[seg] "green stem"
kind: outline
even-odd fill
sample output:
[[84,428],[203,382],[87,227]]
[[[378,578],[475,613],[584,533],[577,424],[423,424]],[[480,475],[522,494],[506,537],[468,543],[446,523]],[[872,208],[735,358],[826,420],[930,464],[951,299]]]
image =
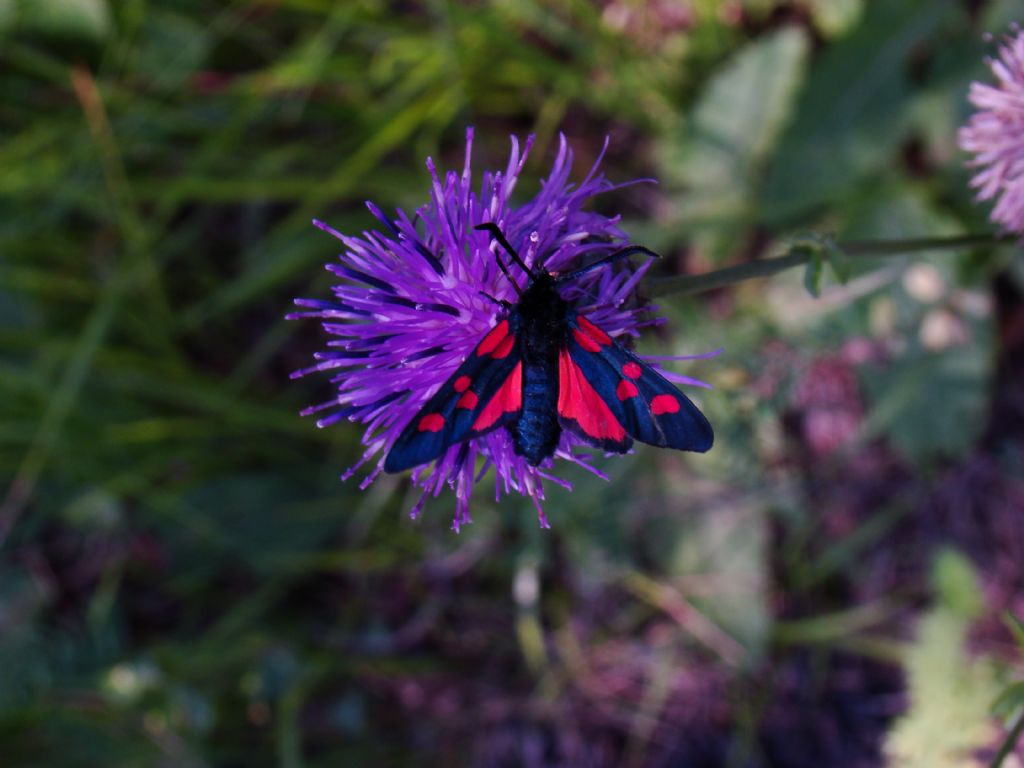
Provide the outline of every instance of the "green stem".
[[[815,255],[814,249],[806,247],[794,247],[782,255],[741,264],[697,275],[682,275],[645,281],[647,294],[652,297],[674,294],[692,294],[720,288],[750,279],[768,277],[791,268],[807,264]],[[947,237],[925,238],[902,240],[870,240],[836,243],[835,247],[848,257],[857,258],[895,256],[930,250],[953,249],[1012,242],[1014,238],[988,234]]]
[[1006,758],[1014,749],[1024,729],[1024,711],[1017,715],[1016,720],[1011,730],[1007,736],[1000,749],[990,764],[990,768],[1000,768]]

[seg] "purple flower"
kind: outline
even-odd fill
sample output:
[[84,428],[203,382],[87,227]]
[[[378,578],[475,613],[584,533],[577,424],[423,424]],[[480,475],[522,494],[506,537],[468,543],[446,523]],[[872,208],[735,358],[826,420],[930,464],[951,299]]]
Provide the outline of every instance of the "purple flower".
[[[431,200],[411,217],[399,210],[393,220],[370,202],[367,207],[383,226],[383,232],[364,232],[361,237],[342,235],[319,221],[314,224],[339,239],[345,248],[336,261],[325,267],[344,281],[333,288],[333,300],[296,299],[296,304],[307,309],[288,318],[316,317],[331,338],[312,366],[294,373],[293,378],[316,372],[330,372],[338,394],[325,403],[306,409],[303,414],[322,413],[317,426],[324,427],[344,419],[365,425],[364,452],[358,463],[343,474],[345,480],[371,459],[376,462],[359,487],[366,488],[382,471],[385,456],[403,429],[498,320],[503,310],[482,293],[515,304],[516,292],[497,264],[488,233],[473,230],[475,225],[494,221],[529,266],[541,256],[548,271],[563,272],[618,249],[626,238],[614,219],[582,208],[594,195],[617,188],[596,171],[601,157],[579,185],[568,182],[573,155],[563,136],[552,170],[536,196],[518,207],[510,201],[533,140],[531,136],[522,151],[515,137],[506,171],[485,173],[478,193],[472,189],[471,156],[473,133],[469,130],[462,174],[450,171],[441,179],[431,159],[426,164],[432,181]],[[469,504],[473,485],[493,466],[496,476],[496,498],[514,491],[531,498],[543,527],[548,525],[541,506],[545,479],[568,488],[569,484],[551,474],[552,458],[535,468],[515,453],[509,431],[502,428],[450,448],[437,461],[414,468],[411,481],[424,492],[410,514],[416,518],[428,497],[438,495],[446,485],[456,491],[455,530],[470,521]],[[567,286],[562,295],[613,337],[636,337],[641,327],[658,324],[636,300],[635,289],[650,263],[643,266],[597,269]],[[564,431],[554,455],[606,477],[588,463],[589,455],[573,453],[584,442]],[[675,381],[704,386],[703,382],[661,371]],[[523,272],[512,264],[512,276],[524,284]]]
[[980,169],[972,179],[971,186],[979,188],[978,197],[981,201],[999,198],[989,218],[1009,231],[1024,233],[1024,33],[1014,26],[1013,32],[999,49],[999,57],[987,62],[998,81],[998,86],[975,82],[970,85],[969,100],[978,110],[959,131],[958,140],[962,149],[976,156],[969,164]]

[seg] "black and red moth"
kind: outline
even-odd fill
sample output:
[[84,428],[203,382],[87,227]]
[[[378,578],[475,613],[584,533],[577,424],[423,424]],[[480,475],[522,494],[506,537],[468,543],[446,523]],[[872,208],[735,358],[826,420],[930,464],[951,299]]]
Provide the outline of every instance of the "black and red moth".
[[535,467],[554,454],[563,428],[607,452],[628,452],[634,440],[661,447],[705,453],[713,444],[713,430],[707,419],[681,391],[577,311],[558,294],[558,286],[634,253],[657,255],[639,246],[629,246],[576,271],[556,277],[539,265],[530,271],[494,223],[475,227],[488,232],[530,277],[525,289],[518,286],[499,257],[498,264],[520,297],[516,304],[496,300],[506,313],[403,430],[385,459],[385,471],[397,472],[432,461],[442,455],[449,447],[503,426],[510,430],[515,452]]

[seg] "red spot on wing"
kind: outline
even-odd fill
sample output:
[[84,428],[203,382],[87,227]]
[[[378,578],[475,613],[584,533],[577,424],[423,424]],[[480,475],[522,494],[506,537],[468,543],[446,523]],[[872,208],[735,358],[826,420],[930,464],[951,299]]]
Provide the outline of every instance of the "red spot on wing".
[[582,371],[572,360],[567,351],[563,350],[559,357],[559,389],[558,412],[562,417],[575,421],[585,434],[596,440],[622,441],[626,436],[625,430],[605,403],[586,379]]
[[661,394],[656,396],[651,400],[650,407],[653,414],[658,415],[669,413],[677,413],[680,409],[680,404],[678,400],[675,396],[668,394]]
[[502,415],[520,410],[522,403],[522,363],[519,362],[480,413],[471,429],[475,431],[483,431],[494,425]]
[[640,365],[632,360],[623,365],[622,369],[622,373],[626,376],[632,379],[638,379],[642,374],[642,369]]
[[464,375],[457,378],[454,383],[454,388],[457,392],[461,393],[466,391],[469,387],[471,383],[471,379],[467,376]]
[[461,396],[456,405],[456,407],[470,410],[475,409],[478,403],[478,398],[476,394],[470,391],[467,391]]
[[589,352],[600,352],[600,344],[580,329],[573,329],[573,335],[578,344],[585,350]]
[[491,354],[491,357],[495,359],[501,359],[507,356],[512,350],[515,340],[512,335],[507,335]]
[[444,427],[445,419],[441,414],[433,413],[424,416],[419,423],[418,428],[420,432],[438,432]]
[[618,384],[616,390],[616,394],[620,400],[625,401],[638,395],[638,389],[634,383],[626,379],[622,379]]
[[503,320],[489,332],[479,344],[476,350],[477,356],[483,356],[491,353],[499,346],[508,335],[508,331],[509,325],[507,320]]
[[582,315],[578,315],[576,319],[578,324],[585,334],[589,336],[600,345],[604,346],[608,346],[612,344],[612,339],[602,330]]

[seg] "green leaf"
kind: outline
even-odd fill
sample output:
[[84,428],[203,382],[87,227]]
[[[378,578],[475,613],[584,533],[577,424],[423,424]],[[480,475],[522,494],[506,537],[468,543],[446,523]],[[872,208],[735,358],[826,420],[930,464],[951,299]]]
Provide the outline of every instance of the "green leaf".
[[863,0],[808,0],[808,5],[811,11],[815,24],[825,36],[832,37],[842,34],[855,24],[856,24],[863,12]]
[[932,581],[938,603],[921,621],[916,640],[908,652],[904,663],[910,700],[908,711],[896,721],[885,742],[885,750],[892,768],[952,768],[966,764],[968,756],[977,749],[992,743],[995,728],[990,718],[991,703],[998,693],[992,665],[986,660],[971,658],[965,645],[970,620],[981,612],[983,606],[975,570],[969,561],[957,552],[947,549],[938,554],[933,564]]
[[832,237],[827,237],[823,242],[823,248],[825,257],[837,281],[844,285],[850,279],[852,267],[851,261],[849,257],[837,244]]
[[14,27],[16,19],[16,11],[15,0],[0,0],[0,34],[3,34]]
[[1007,32],[1013,23],[1018,23],[1024,15],[1024,0],[995,0],[986,6],[982,21],[982,28],[995,34]]
[[991,711],[994,716],[1004,719],[1008,718],[1024,706],[1024,681],[1019,681],[1009,685],[1003,690],[992,704]]
[[927,614],[921,621],[916,641],[907,654],[905,664],[910,700],[909,710],[897,720],[885,740],[886,764],[894,768],[958,768],[968,763],[968,757],[975,750],[992,743],[995,727],[990,718],[990,704],[998,693],[990,664],[969,658],[965,646],[967,623],[966,618],[944,608],[938,608]]
[[871,3],[857,28],[824,51],[815,63],[798,103],[795,120],[782,138],[761,194],[764,220],[778,222],[839,200],[871,174],[886,170],[889,159],[903,138],[904,107],[911,89],[907,65],[918,44],[927,39],[954,8],[949,0],[905,0],[898,2]]
[[679,213],[683,227],[712,223],[712,234],[718,241],[731,242],[737,228],[724,224],[745,217],[752,191],[790,113],[797,89],[803,79],[808,43],[803,31],[795,28],[784,28],[772,35],[746,46],[711,79],[697,102],[682,140],[668,142],[662,146],[663,174],[668,182],[684,189]]
[[167,89],[180,87],[191,74],[201,67],[207,56],[211,43],[211,36],[208,29],[186,16],[155,9],[146,15],[143,27],[143,42],[136,65],[137,72],[159,87]]
[[823,260],[820,251],[813,251],[811,255],[806,267],[804,277],[804,285],[809,294],[816,298],[820,296],[820,291],[823,268]]
[[810,295],[816,298],[820,295],[825,265],[827,264],[838,282],[845,283],[850,278],[851,266],[850,259],[836,243],[833,236],[813,232],[795,239],[789,251],[792,254],[805,253],[808,259],[804,275],[804,285]]
[[983,611],[984,603],[978,583],[977,573],[971,562],[964,556],[952,549],[944,549],[937,556],[933,564],[932,578],[937,595],[943,606],[966,619],[976,618]]
[[101,40],[107,37],[113,27],[109,8],[105,0],[15,0],[16,22],[21,28],[53,36]]
[[971,448],[983,425],[988,402],[986,394],[991,372],[991,363],[987,344],[973,343],[937,352],[915,349],[886,368],[873,371],[864,380],[872,406],[866,426],[867,434],[885,434],[896,449],[912,462],[922,465],[941,457],[957,457]]
[[771,150],[788,115],[795,90],[802,76],[807,44],[804,34],[798,28],[785,28],[769,37],[747,45],[711,79],[693,114],[688,149],[693,155],[683,169],[683,179],[701,185],[703,194],[711,187],[718,192],[724,192],[723,185],[732,182],[749,180],[749,175]]
[[1010,612],[1004,613],[1004,620],[1019,648],[1024,652],[1024,621]]

